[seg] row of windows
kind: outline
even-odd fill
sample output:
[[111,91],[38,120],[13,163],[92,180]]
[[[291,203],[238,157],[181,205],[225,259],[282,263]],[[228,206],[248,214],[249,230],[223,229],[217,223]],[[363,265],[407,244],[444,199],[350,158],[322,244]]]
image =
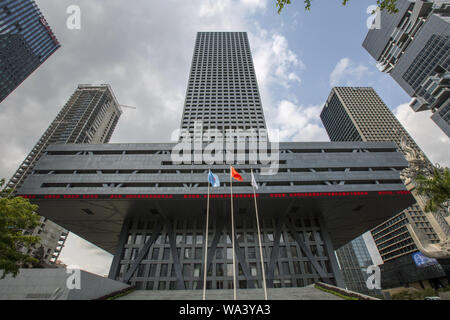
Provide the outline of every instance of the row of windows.
[[[175,238],[175,244],[196,245],[204,245],[204,233],[198,233],[194,234],[192,233],[176,233]],[[146,243],[151,237],[150,233],[145,234],[141,233],[131,234],[130,232],[126,244],[132,246],[140,246]],[[236,232],[236,238],[239,243],[255,244],[257,239],[256,232],[253,231],[249,232]],[[299,235],[303,240],[307,240],[309,242],[322,241],[320,233],[316,233],[310,230],[299,233]],[[262,234],[262,241],[265,243],[274,243],[274,232],[265,230]],[[280,244],[289,243],[294,243],[296,242],[289,231],[285,235],[281,234],[279,239]],[[155,244],[170,244],[169,234],[161,235],[161,233],[155,241]],[[224,244],[231,245],[231,240],[228,235],[224,234],[219,241]],[[267,220],[264,224],[265,229],[274,227],[268,227],[274,222],[271,220]],[[245,220],[240,220],[241,222],[236,225],[237,228],[242,229],[244,225],[243,224]],[[303,224],[299,219],[296,223],[297,228],[302,228]],[[250,228],[254,228],[253,220],[246,220],[251,222]],[[308,227],[311,227],[309,220],[306,220]],[[209,238],[210,243],[212,238],[210,236]]]

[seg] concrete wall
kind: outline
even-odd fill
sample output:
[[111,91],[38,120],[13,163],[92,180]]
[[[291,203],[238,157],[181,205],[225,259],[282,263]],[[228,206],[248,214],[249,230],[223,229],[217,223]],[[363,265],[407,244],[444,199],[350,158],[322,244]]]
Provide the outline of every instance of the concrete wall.
[[81,270],[80,273],[80,289],[75,289],[69,290],[66,283],[71,274],[66,272],[66,269],[58,268],[53,269],[22,269],[15,279],[9,275],[4,279],[0,280],[0,300],[87,300],[96,299],[114,292],[122,290],[128,287],[128,285]]

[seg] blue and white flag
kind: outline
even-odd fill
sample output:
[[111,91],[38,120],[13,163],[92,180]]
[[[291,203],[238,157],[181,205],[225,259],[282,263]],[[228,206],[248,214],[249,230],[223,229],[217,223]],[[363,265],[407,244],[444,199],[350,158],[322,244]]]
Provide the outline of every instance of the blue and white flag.
[[209,183],[213,186],[211,187],[220,187],[220,182],[218,176],[212,173],[210,169],[209,171],[208,178]]

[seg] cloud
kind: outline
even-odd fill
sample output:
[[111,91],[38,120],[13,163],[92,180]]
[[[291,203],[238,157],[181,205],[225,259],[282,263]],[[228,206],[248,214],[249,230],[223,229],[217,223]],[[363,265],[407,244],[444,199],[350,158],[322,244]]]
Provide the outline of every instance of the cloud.
[[[314,140],[320,140],[324,138],[321,132],[320,124],[317,121],[320,117],[315,118],[308,113],[303,113],[304,109],[313,110],[312,106],[308,107],[298,106],[284,97],[284,91],[290,96],[292,86],[301,86],[301,72],[307,68],[302,60],[290,49],[287,39],[277,31],[270,31],[263,29],[256,23],[256,31],[248,35],[252,50],[252,55],[258,82],[264,112],[268,128],[279,130],[279,138],[283,141],[304,141],[309,137]],[[282,116],[285,114],[290,116]]]
[[450,167],[450,159],[449,155],[450,145],[450,140],[442,130],[430,119],[431,113],[427,111],[421,112],[414,112],[409,106],[410,103],[403,103],[392,111],[400,122],[405,128],[422,150],[433,163],[438,163],[443,166]]
[[369,75],[368,67],[362,64],[358,64],[354,62],[348,58],[342,58],[337,64],[334,69],[330,75],[330,86],[334,87],[337,86],[355,86],[362,82],[360,81]]
[[297,105],[293,102],[286,100],[281,100],[273,112],[274,116],[269,122],[269,127],[279,129],[279,133],[280,141],[329,141],[326,131],[321,124],[319,116],[323,104],[319,105],[307,106]]
[[290,88],[292,84],[300,85],[301,81],[300,74],[306,67],[300,58],[292,51],[289,48],[287,39],[282,35],[274,31],[270,32],[257,26],[257,33],[253,33],[249,36],[253,54],[253,59],[258,80],[258,83],[261,89],[266,89],[270,86],[282,85],[285,88]]

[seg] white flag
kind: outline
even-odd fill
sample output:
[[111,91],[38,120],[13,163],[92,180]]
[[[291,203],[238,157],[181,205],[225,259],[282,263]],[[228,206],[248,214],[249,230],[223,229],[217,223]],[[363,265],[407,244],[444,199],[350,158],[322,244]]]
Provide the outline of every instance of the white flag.
[[257,183],[253,174],[253,170],[251,173],[251,184],[254,188],[258,189],[259,188]]

